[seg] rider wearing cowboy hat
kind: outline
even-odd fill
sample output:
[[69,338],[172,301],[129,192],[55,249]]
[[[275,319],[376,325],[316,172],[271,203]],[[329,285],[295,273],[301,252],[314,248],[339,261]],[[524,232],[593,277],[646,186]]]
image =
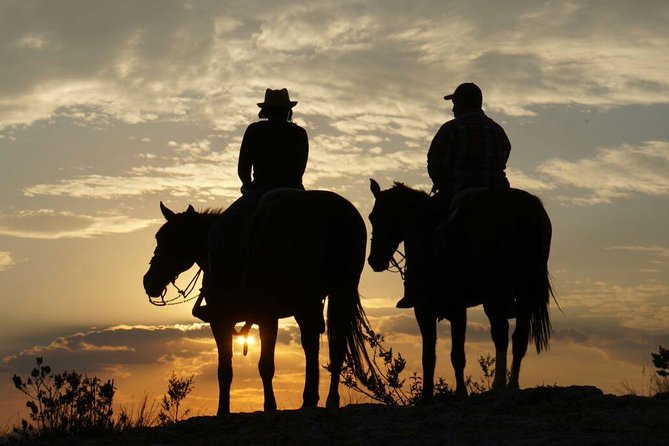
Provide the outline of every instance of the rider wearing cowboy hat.
[[[234,304],[227,299],[223,302],[219,302],[222,293],[226,293],[231,290],[223,287],[235,287],[233,276],[241,274],[240,256],[242,232],[245,221],[256,209],[263,194],[274,188],[289,188],[305,190],[301,180],[307,164],[308,152],[308,136],[303,128],[292,122],[292,109],[298,102],[291,101],[287,88],[278,90],[266,89],[264,102],[258,103],[260,120],[249,125],[245,132],[241,145],[238,163],[238,175],[242,183],[241,189],[242,195],[223,212],[209,231],[209,269],[211,273],[206,275],[207,283],[203,285],[202,293],[207,299],[207,307],[196,306],[193,310],[194,315],[208,322],[213,314],[219,313],[210,311],[212,303],[216,306]],[[230,294],[234,296],[237,290],[233,290]]]

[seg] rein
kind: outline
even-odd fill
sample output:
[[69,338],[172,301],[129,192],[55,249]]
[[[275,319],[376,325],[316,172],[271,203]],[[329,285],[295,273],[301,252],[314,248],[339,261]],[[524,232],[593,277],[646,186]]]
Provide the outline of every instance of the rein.
[[[178,293],[175,297],[169,299],[165,299],[165,295],[167,294],[167,288],[164,289],[160,297],[160,301],[153,299],[150,295],[148,298],[149,302],[153,305],[161,307],[164,306],[183,304],[201,297],[200,293],[189,297],[190,293],[194,290],[197,281],[202,273],[202,269],[200,268],[184,289],[180,289],[175,282],[178,276],[173,279],[170,283],[175,287]],[[246,322],[244,326],[238,330],[233,327],[233,337],[244,337],[243,351],[243,355],[247,357],[248,351],[248,335],[253,325],[253,322]],[[178,299],[183,298],[183,300]]]
[[[175,297],[166,300],[165,296],[167,293],[167,288],[164,289],[160,297],[160,301],[154,300],[150,295],[148,298],[150,304],[157,306],[166,306],[183,304],[193,300],[199,297],[199,294],[189,297],[190,293],[194,290],[197,281],[203,270],[200,268],[184,289],[180,289],[175,282],[178,276],[173,279],[171,283],[176,289],[178,293]],[[178,300],[181,298],[185,300]]]
[[391,266],[389,266],[388,271],[395,273],[399,273],[402,280],[405,281],[406,267],[406,257],[398,248],[395,252],[401,256],[400,261],[396,260],[394,254],[390,259]]

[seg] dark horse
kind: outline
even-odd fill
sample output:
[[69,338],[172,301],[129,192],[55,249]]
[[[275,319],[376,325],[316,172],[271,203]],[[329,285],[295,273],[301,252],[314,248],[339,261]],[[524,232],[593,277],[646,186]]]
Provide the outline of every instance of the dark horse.
[[[328,297],[327,326],[331,380],[326,405],[333,408],[339,405],[338,388],[341,368],[345,359],[358,377],[364,376],[363,364],[369,366],[363,335],[367,320],[360,303],[358,287],[361,272],[364,266],[366,245],[366,229],[363,219],[350,202],[335,193],[324,191],[308,191],[287,194],[262,207],[252,219],[254,229],[246,241],[252,254],[244,256],[245,267],[239,295],[233,297],[237,304],[234,311],[218,310],[210,325],[218,348],[219,415],[229,413],[232,375],[232,341],[235,323],[244,321],[256,323],[259,327],[261,350],[258,366],[264,389],[264,410],[275,410],[276,404],[272,384],[274,373],[274,356],[279,318],[294,316],[300,328],[302,345],[306,358],[306,376],[303,397],[303,407],[316,406],[318,402],[319,356],[319,336],[325,329],[323,315],[324,299]],[[157,244],[149,269],[144,278],[144,287],[149,296],[160,296],[168,284],[195,263],[206,272],[208,261],[207,236],[210,227],[220,215],[220,211],[197,213],[191,205],[184,213],[174,213],[161,203],[161,210],[167,221],[156,234]]]
[[[506,388],[507,353],[509,324],[507,318],[515,316],[516,326],[513,336],[513,358],[509,383],[509,388],[518,388],[521,362],[527,350],[528,340],[533,339],[538,353],[548,347],[551,329],[548,311],[549,298],[552,294],[547,267],[552,230],[549,218],[540,200],[527,192],[518,189],[502,190],[488,189],[477,193],[464,200],[450,221],[440,226],[434,239],[433,293],[431,297],[420,296],[414,310],[423,341],[422,359],[423,367],[424,398],[431,398],[433,391],[437,321],[444,317],[450,321],[452,340],[451,361],[456,375],[456,394],[467,395],[464,377],[465,355],[466,308],[482,304],[491,325],[491,333],[496,352],[495,373],[493,389]],[[400,242],[404,241],[413,216],[428,200],[427,194],[396,183],[393,188],[381,192],[378,182],[371,179],[371,190],[376,200],[370,216],[373,231],[369,264],[377,272],[386,270]]]

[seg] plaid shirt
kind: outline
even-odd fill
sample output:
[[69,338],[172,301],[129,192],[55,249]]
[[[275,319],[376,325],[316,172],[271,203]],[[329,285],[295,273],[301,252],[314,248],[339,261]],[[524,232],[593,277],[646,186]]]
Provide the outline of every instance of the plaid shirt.
[[439,130],[432,141],[428,154],[428,173],[433,182],[435,189],[455,193],[467,187],[509,187],[509,183],[504,172],[511,148],[508,138],[501,126],[485,115],[483,111],[478,111],[465,114],[445,123]]

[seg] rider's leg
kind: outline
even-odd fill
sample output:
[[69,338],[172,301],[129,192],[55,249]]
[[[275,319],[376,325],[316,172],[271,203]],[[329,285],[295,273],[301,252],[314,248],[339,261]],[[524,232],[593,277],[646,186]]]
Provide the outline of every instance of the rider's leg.
[[208,266],[205,272],[201,294],[207,302],[206,306],[196,305],[193,309],[193,315],[207,322],[211,321],[212,316],[224,306],[229,303],[224,294],[237,294],[230,288],[237,285],[232,279],[240,276],[241,270],[240,257],[241,235],[243,226],[247,217],[253,213],[262,194],[258,190],[253,190],[244,195],[231,204],[221,215],[210,228],[208,236]]
[[433,261],[432,256],[433,248],[432,243],[434,230],[441,221],[447,210],[450,203],[450,195],[441,192],[431,197],[424,207],[418,211],[416,218],[409,228],[405,242],[407,265],[404,287],[405,295],[396,305],[397,308],[410,308],[414,307],[416,300],[430,298],[432,291],[432,277]]

